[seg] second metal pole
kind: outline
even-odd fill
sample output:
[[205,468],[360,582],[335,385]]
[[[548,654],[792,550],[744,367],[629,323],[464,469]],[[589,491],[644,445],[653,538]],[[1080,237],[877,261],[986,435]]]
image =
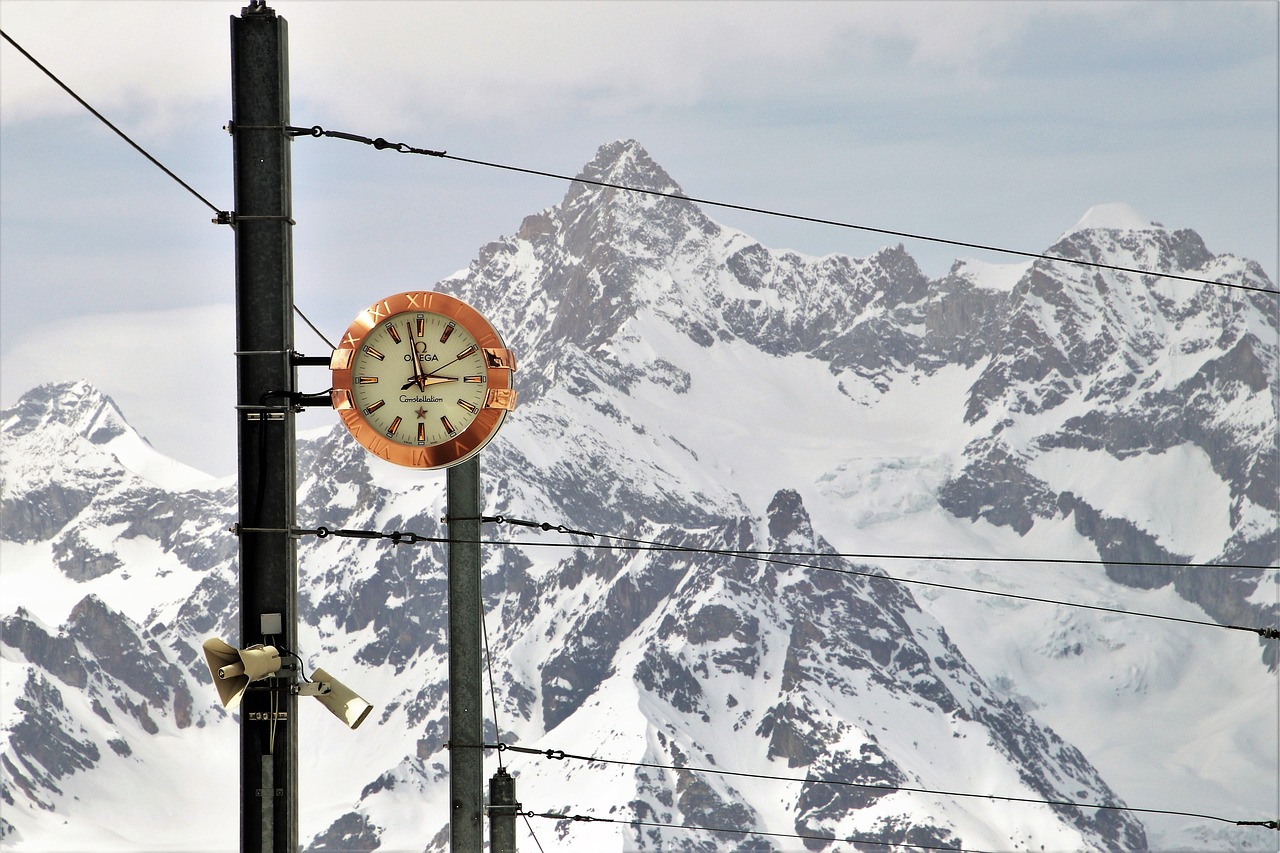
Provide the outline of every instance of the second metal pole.
[[447,509],[449,541],[448,563],[450,778],[450,838],[452,853],[480,853],[483,846],[483,734],[481,661],[480,492],[479,459],[479,455],[447,470]]
[[491,853],[516,853],[516,818],[520,811],[521,805],[516,798],[516,780],[501,766],[490,779],[489,788],[489,808]]

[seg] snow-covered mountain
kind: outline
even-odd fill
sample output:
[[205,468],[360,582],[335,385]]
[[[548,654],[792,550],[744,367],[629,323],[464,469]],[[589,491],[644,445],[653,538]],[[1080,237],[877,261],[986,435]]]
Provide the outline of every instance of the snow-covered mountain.
[[[825,553],[783,565],[707,553],[573,548],[602,541],[542,532],[486,531],[538,545],[486,547],[484,588],[499,719],[487,738],[634,764],[576,763],[507,752],[525,808],[610,818],[614,823],[533,821],[546,850],[841,849],[800,835],[991,850],[1275,849],[1275,833],[1217,821],[661,769],[679,764],[759,774],[1270,820],[1278,810],[1276,644],[1243,632],[897,583],[876,574],[1251,627],[1280,622],[1276,571],[1132,566],[1137,561],[1277,565],[1277,304],[1274,295],[1042,261],[1007,266],[960,259],[947,276],[930,281],[900,245],[864,259],[773,251],[682,201],[577,184],[559,205],[526,218],[514,235],[484,246],[470,268],[437,285],[485,312],[519,357],[520,406],[482,458],[485,512],[695,548]],[[3,417],[3,778],[0,832],[13,849],[233,849],[236,822],[191,824],[212,797],[236,806],[237,730],[210,685],[198,645],[209,635],[235,639],[234,491],[163,461],[96,390],[80,384],[33,389]],[[448,815],[444,578],[441,546],[303,539],[300,550],[300,648],[308,667],[325,666],[379,707],[356,733],[303,707],[301,801],[308,850],[444,850]],[[335,429],[299,447],[300,524],[442,535],[444,476],[388,469]],[[1118,204],[1092,209],[1048,253],[1271,289],[1256,263],[1210,252],[1193,231],[1167,229]],[[679,193],[679,186],[633,141],[603,146],[582,177]],[[952,561],[945,556],[1105,560],[1107,565]],[[758,836],[631,825],[630,821],[775,832]],[[905,560],[834,557],[835,552],[936,557]]]

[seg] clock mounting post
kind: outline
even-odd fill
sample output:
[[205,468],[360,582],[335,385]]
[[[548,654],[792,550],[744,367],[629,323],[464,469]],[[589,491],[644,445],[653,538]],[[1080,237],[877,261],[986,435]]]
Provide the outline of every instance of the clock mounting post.
[[355,441],[385,462],[423,470],[447,469],[448,566],[447,573],[450,758],[450,849],[456,853],[479,853],[483,846],[483,709],[481,656],[482,622],[480,519],[482,514],[479,457],[518,401],[513,378],[517,360],[499,333],[479,311],[457,297],[442,292],[408,291],[379,299],[358,314],[331,355],[332,404]]

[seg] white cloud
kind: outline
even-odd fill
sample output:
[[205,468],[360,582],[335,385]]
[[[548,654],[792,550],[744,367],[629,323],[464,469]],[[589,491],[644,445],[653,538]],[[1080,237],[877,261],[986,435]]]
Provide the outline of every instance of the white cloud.
[[[397,129],[427,113],[446,119],[489,120],[500,117],[564,116],[577,112],[612,114],[699,104],[712,99],[752,99],[759,94],[826,86],[834,67],[863,67],[903,46],[909,61],[953,72],[974,62],[1020,32],[1035,6],[886,3],[710,3],[680,2],[415,4],[368,2],[324,7],[321,16],[314,5],[290,11],[295,91],[302,99],[343,92],[328,105],[341,110],[341,120],[378,123]],[[368,57],[374,61],[351,63],[350,56]]]
[[[972,70],[976,62],[1022,32],[1028,19],[1049,14],[1037,4],[578,2],[366,2],[354,3],[273,3],[290,26],[290,56],[294,100],[325,104],[343,121],[377,121],[398,130],[397,116],[480,119],[582,110],[611,112],[695,104],[709,96],[749,95],[751,87],[822,85],[828,64],[860,65],[900,52],[919,65]],[[94,106],[158,125],[174,121],[185,103],[228,99],[229,18],[238,15],[243,2],[50,2],[3,0],[4,29]],[[0,92],[5,122],[81,109],[6,44]]]
[[[67,85],[118,124],[127,115],[131,130],[156,131],[175,127],[191,103],[213,99],[229,100],[229,16],[238,14],[241,3],[211,2],[158,3],[150,2],[33,2],[29,0],[0,1],[0,26],[14,40]],[[84,112],[81,107],[7,42],[0,44],[0,115],[5,123],[49,116]]]

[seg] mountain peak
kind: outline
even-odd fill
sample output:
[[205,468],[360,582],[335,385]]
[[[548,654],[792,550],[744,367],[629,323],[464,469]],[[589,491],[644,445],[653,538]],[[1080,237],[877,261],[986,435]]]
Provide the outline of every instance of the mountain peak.
[[584,166],[578,177],[589,180],[668,193],[683,194],[682,190],[664,169],[654,161],[646,149],[635,139],[625,139],[601,145],[592,161]]
[[104,444],[132,430],[128,425],[115,402],[87,381],[78,380],[68,382],[48,383],[32,389],[23,395],[14,406],[0,414],[6,432],[21,436],[45,424],[58,423],[70,428],[95,444]]
[[1165,230],[1163,225],[1144,216],[1128,204],[1121,202],[1093,205],[1067,233],[1091,229],[1140,231],[1147,230]]
[[213,486],[216,482],[209,475],[169,458],[153,448],[149,441],[130,425],[115,401],[87,380],[43,384],[28,391],[10,408],[0,412],[0,427],[6,441],[19,440],[34,434],[36,447],[40,444],[40,432],[50,427],[69,431],[113,457],[121,466],[146,481],[171,491],[176,491]]

